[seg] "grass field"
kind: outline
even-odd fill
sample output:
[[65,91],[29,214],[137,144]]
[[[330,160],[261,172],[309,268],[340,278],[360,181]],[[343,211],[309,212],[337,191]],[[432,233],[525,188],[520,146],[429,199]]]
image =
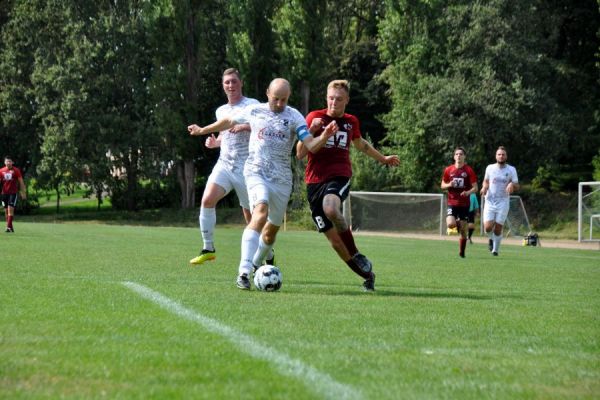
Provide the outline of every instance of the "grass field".
[[499,257],[491,257],[483,244],[469,245],[466,260],[457,256],[457,242],[357,236],[358,247],[372,259],[377,273],[376,293],[361,292],[361,282],[337,257],[323,238],[314,232],[281,232],[276,245],[277,261],[283,272],[284,284],[280,293],[244,292],[235,287],[241,232],[239,228],[217,228],[218,261],[193,269],[187,262],[199,250],[198,228],[119,226],[90,223],[68,224],[15,222],[16,234],[5,234],[0,245],[0,399],[323,399],[600,399],[600,252],[593,251],[504,246]]

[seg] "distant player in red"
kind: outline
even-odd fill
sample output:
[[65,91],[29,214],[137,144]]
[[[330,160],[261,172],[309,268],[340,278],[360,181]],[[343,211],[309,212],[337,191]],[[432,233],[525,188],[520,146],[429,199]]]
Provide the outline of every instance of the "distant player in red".
[[477,179],[476,175],[471,167],[465,163],[466,151],[461,147],[457,147],[454,151],[454,164],[445,168],[441,183],[441,190],[448,190],[447,226],[451,229],[457,227],[460,233],[459,244],[459,254],[464,259],[467,240],[467,233],[468,219],[470,204],[470,195],[477,192],[478,188]]
[[0,169],[1,198],[2,204],[5,209],[6,227],[5,232],[10,233],[14,232],[13,224],[14,212],[17,202],[19,190],[20,189],[21,198],[26,199],[26,189],[21,172],[18,168],[14,167],[12,158],[9,155],[4,158],[5,167]]
[[363,288],[367,291],[374,291],[375,275],[372,271],[372,264],[356,247],[352,233],[341,211],[341,205],[348,195],[352,170],[349,153],[351,143],[358,150],[385,165],[395,166],[399,164],[398,155],[384,156],[361,136],[358,119],[353,115],[344,112],[349,100],[349,83],[345,80],[334,80],[328,84],[326,100],[327,108],[309,113],[306,118],[310,131],[315,137],[319,137],[325,128],[331,124],[336,124],[338,129],[335,135],[329,138],[325,146],[315,153],[308,152],[302,143],[297,144],[297,157],[302,160],[308,153],[308,161],[305,173],[305,180],[307,184],[307,193],[313,219],[319,232],[324,233],[339,256],[353,271],[364,279]]

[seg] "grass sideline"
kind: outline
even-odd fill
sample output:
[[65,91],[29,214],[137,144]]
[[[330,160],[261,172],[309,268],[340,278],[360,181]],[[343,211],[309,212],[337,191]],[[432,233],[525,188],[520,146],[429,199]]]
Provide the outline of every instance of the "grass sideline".
[[213,320],[299,362],[300,369],[313,368],[352,390],[349,397],[380,399],[468,399],[595,398],[600,392],[600,255],[594,251],[504,246],[500,257],[490,257],[485,245],[469,245],[466,259],[457,258],[455,242],[373,237],[357,237],[359,247],[373,259],[378,276],[376,293],[362,293],[361,282],[337,258],[323,237],[313,232],[294,231],[282,232],[277,243],[277,262],[284,273],[284,285],[279,293],[244,292],[235,288],[241,228],[218,228],[216,234],[218,260],[196,269],[186,263],[198,251],[199,235],[197,228],[31,223],[16,221],[16,233],[3,236],[0,287],[0,397],[13,399],[78,398],[311,399],[328,397],[301,376],[292,376],[269,360],[253,358],[225,337],[164,309],[124,286],[124,281],[143,285],[201,316]]

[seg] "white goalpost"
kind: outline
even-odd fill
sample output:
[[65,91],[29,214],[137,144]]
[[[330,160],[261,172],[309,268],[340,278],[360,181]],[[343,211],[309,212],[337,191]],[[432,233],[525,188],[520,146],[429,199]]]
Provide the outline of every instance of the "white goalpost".
[[443,194],[384,192],[369,192],[351,191],[343,205],[344,216],[354,231],[397,232],[405,232],[443,235],[445,224],[445,199]]
[[578,193],[578,242],[600,242],[600,181],[595,181],[593,182],[579,182]]

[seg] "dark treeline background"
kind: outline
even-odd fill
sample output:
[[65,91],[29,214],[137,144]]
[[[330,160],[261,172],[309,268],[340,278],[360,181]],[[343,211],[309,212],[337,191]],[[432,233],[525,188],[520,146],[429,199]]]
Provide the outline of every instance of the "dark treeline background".
[[0,1],[0,153],[11,155],[38,189],[60,192],[77,183],[86,182],[96,195],[110,194],[113,206],[129,210],[161,206],[193,207],[219,152],[203,147],[204,138],[190,137],[185,129],[189,123],[207,124],[213,121],[215,108],[226,101],[220,83],[223,69],[236,66],[243,74],[245,95],[266,101],[265,89],[272,78],[287,77],[294,90],[289,104],[303,112],[323,106],[327,81],[342,78],[352,82],[351,103],[347,110],[360,118],[363,133],[386,153],[399,153],[403,164],[397,169],[382,168],[363,155],[354,156],[354,190],[437,191],[443,167],[451,163],[453,146],[463,145],[481,181],[485,166],[493,161],[497,145],[507,145],[510,162],[516,166],[523,181],[548,190],[572,189],[579,180],[592,180],[595,167],[600,171],[599,6],[594,0],[491,0],[487,1],[397,0],[284,0],[116,0],[111,1],[5,0]]

